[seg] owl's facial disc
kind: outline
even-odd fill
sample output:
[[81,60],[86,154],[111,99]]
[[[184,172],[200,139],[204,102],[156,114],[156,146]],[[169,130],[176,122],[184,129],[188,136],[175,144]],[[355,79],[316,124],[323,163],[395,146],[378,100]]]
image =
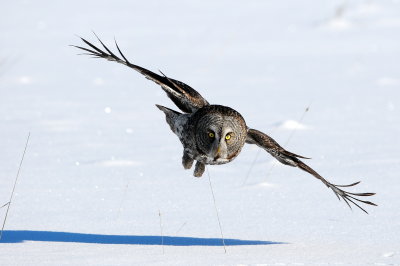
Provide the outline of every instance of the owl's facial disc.
[[222,164],[232,161],[239,153],[245,142],[246,136],[246,124],[241,116],[233,110],[222,106],[212,106],[202,108],[196,112],[193,118],[195,122],[194,134],[195,134],[196,147],[200,155],[206,164]]
[[228,155],[228,146],[231,139],[233,135],[232,130],[230,127],[224,127],[216,130],[215,129],[216,133],[210,132],[209,136],[214,134],[214,137],[209,154],[207,155],[211,158],[213,158],[213,161],[225,161],[229,160]]

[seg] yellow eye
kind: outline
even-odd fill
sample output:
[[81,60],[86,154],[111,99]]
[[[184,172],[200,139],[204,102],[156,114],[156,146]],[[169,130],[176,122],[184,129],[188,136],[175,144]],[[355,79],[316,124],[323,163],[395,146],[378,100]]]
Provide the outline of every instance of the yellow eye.
[[231,139],[231,135],[229,134],[228,133],[225,137],[226,140],[230,140]]
[[207,135],[211,138],[214,138],[215,136],[216,135],[212,132],[211,132]]

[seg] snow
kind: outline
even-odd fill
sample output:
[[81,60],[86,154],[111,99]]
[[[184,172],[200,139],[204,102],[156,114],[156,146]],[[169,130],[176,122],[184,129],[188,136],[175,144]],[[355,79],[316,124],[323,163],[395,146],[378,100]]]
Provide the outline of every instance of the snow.
[[[366,265],[400,265],[399,139],[400,129],[400,2],[395,0],[311,1],[126,1],[70,1],[66,2],[18,0],[3,3],[1,20],[0,83],[0,206],[8,202],[28,131],[31,138],[0,245],[0,265]],[[254,146],[245,146],[241,154],[230,164],[208,167],[228,253],[223,248],[207,174],[197,179],[181,165],[182,146],[165,123],[164,115],[154,105],[174,106],[157,85],[122,65],[78,55],[79,51],[69,45],[82,45],[77,35],[95,42],[94,31],[112,48],[115,37],[124,53],[131,61],[154,71],[161,70],[167,75],[187,83],[200,92],[209,102],[227,105],[241,112],[249,126],[267,133],[292,152],[314,158],[306,162],[333,183],[345,184],[362,181],[353,191],[378,193],[372,199],[379,207],[366,206],[369,216],[356,209],[352,211],[319,181],[298,169],[278,164],[267,154]],[[2,221],[7,210],[4,206],[0,211]],[[309,111],[301,116],[312,101]]]
[[302,130],[307,129],[307,126],[303,124],[298,121],[292,120],[288,120],[275,124],[276,128],[290,130],[294,130],[294,131],[298,130]]

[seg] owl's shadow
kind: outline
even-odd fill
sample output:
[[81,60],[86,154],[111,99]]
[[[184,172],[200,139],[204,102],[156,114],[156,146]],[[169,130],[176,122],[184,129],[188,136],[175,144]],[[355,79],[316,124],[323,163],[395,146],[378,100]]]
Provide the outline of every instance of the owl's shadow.
[[[222,239],[218,238],[179,237],[175,236],[162,236],[128,235],[114,235],[94,234],[90,234],[66,232],[40,231],[20,230],[6,230],[3,233],[0,243],[20,243],[26,241],[53,242],[65,242],[84,243],[107,244],[117,244],[140,245],[155,245],[176,246],[222,246],[223,244]],[[261,245],[286,244],[282,242],[263,241],[255,240],[224,239],[225,245],[229,246],[252,245]]]

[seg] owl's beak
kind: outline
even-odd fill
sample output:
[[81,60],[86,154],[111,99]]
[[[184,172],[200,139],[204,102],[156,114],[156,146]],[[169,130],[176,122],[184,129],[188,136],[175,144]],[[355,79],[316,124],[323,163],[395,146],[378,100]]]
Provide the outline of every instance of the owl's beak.
[[220,145],[218,145],[216,149],[214,151],[212,155],[211,155],[214,161],[215,161],[222,156],[220,156],[220,152],[221,150]]
[[223,144],[219,143],[216,150],[214,157],[215,162],[216,160],[222,158],[220,159],[225,159],[226,157],[226,147],[223,146]]
[[217,140],[213,143],[213,144],[209,154],[207,155],[212,158],[213,158],[213,161],[217,161],[218,159],[222,159],[226,158],[226,147],[224,147],[224,143],[222,143]]

